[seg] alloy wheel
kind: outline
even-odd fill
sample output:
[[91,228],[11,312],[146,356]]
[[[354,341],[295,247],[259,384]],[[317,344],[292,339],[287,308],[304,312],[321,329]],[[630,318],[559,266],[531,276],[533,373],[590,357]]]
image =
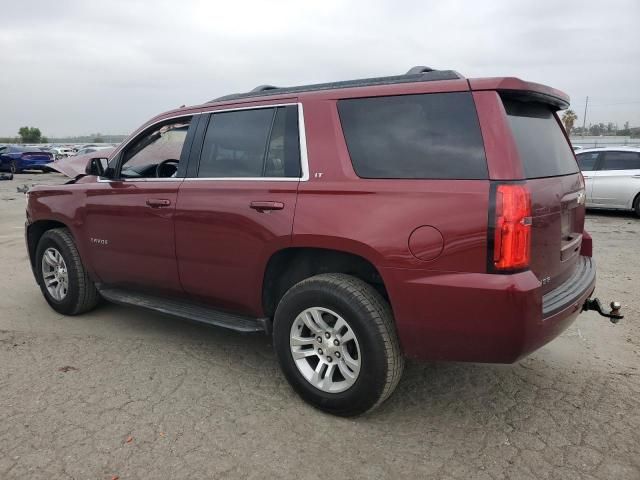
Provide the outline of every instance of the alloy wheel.
[[51,247],[46,249],[42,257],[42,275],[43,281],[48,292],[53,299],[57,301],[62,301],[67,296],[69,285],[69,278],[66,264],[62,255],[56,248]]
[[290,347],[292,356],[299,371],[306,380],[317,389],[329,393],[338,393],[349,389],[356,381],[360,372],[362,359],[359,344],[354,331],[345,319],[336,313],[328,309],[320,307],[312,307],[305,310],[298,315],[291,326],[290,335]]

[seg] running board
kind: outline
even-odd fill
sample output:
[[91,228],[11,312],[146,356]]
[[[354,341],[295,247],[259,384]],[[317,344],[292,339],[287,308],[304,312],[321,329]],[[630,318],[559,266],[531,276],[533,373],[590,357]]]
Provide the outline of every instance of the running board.
[[130,306],[135,306],[209,325],[226,328],[240,332],[249,333],[263,332],[261,333],[269,333],[269,318],[255,318],[221,311],[202,305],[194,304],[143,293],[133,292],[124,289],[116,288],[98,287],[99,292],[106,300],[118,304]]

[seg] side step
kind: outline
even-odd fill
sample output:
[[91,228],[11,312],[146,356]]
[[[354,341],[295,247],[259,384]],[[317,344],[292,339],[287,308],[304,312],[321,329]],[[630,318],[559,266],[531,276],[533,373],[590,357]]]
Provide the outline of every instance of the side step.
[[201,323],[231,329],[239,332],[250,333],[262,332],[269,333],[269,319],[249,317],[221,311],[210,307],[161,297],[144,293],[132,292],[124,289],[98,286],[99,293],[107,300],[116,304],[136,306]]

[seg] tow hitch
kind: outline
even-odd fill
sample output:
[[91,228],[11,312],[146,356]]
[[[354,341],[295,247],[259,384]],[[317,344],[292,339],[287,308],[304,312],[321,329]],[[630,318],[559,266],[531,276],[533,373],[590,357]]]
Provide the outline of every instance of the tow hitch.
[[609,318],[611,322],[615,324],[625,317],[620,314],[621,305],[619,302],[613,301],[610,303],[611,311],[606,313],[598,297],[593,299],[587,299],[584,304],[582,310],[585,311],[593,310],[597,312],[602,316]]

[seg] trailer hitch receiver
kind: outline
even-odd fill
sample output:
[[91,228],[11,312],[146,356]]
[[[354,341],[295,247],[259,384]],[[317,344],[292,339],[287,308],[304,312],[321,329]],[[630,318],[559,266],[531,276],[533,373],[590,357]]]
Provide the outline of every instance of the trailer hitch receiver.
[[620,314],[621,305],[618,301],[613,301],[610,303],[611,311],[607,312],[605,311],[603,306],[598,298],[594,298],[592,299],[587,299],[583,305],[582,310],[585,311],[593,310],[597,312],[602,316],[609,318],[611,322],[615,324],[625,317]]

